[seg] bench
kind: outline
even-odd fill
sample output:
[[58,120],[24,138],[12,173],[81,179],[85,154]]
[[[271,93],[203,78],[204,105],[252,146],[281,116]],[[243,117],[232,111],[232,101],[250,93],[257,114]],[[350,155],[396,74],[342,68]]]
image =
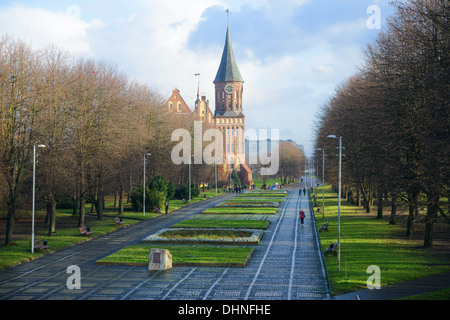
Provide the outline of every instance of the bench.
[[328,221],[322,226],[320,226],[319,231],[320,232],[323,228],[324,231],[328,231]]
[[92,231],[88,230],[86,226],[82,226],[84,227],[80,227],[78,228],[80,232],[80,234],[85,236],[88,235],[92,234]]
[[114,219],[114,223],[118,225],[123,225],[124,223],[124,221],[118,217],[115,217]]
[[46,241],[42,245],[42,241],[41,239],[38,239],[34,240],[34,250],[39,250],[37,251],[43,250],[49,248],[49,246]]
[[332,254],[336,255],[337,253],[337,249],[339,245],[338,242],[334,242],[336,243],[330,244],[330,246],[326,248],[325,254]]

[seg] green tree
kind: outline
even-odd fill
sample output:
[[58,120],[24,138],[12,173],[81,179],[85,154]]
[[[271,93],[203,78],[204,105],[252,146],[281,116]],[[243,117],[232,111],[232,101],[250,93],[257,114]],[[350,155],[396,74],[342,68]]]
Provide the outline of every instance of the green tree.
[[231,178],[233,182],[234,185],[236,186],[240,186],[242,184],[236,170],[233,170],[231,174]]

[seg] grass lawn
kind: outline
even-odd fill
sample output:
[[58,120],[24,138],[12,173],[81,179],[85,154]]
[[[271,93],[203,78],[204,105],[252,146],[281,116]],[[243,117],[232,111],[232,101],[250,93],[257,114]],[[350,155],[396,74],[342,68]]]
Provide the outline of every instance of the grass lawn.
[[230,203],[250,203],[248,204],[257,203],[276,202],[280,203],[284,201],[284,197],[264,197],[260,196],[262,197],[236,197],[232,199],[224,201],[223,204]]
[[[195,265],[202,266],[219,266],[244,267],[248,262],[254,250],[253,247],[200,246],[187,246],[165,245],[157,248],[169,250],[172,255],[172,262],[173,266]],[[132,265],[141,266],[148,266],[148,256],[151,248],[155,248],[154,246],[146,245],[136,245],[122,249],[111,255],[97,261],[96,264]]]
[[257,208],[232,207],[231,207],[214,207],[203,211],[202,214],[276,214],[277,212],[277,208],[270,208],[265,207]]
[[[31,238],[22,239],[14,241],[13,245],[5,246],[4,245],[0,246],[0,270],[6,269],[19,263],[29,261],[38,257],[42,256],[45,252],[59,249],[73,245],[85,241],[91,237],[103,235],[114,231],[123,227],[114,224],[113,219],[105,217],[103,221],[99,221],[95,219],[86,218],[86,226],[89,226],[94,233],[90,236],[82,236],[76,226],[78,217],[75,217],[71,214],[57,214],[57,227],[56,233],[49,237],[47,231],[39,230],[35,231],[35,239],[47,240],[50,246],[50,248],[41,252],[31,253]],[[139,221],[124,219],[124,226],[137,223]],[[70,228],[57,228],[60,224],[67,224],[74,226]]]
[[170,230],[160,234],[160,236],[169,239],[182,239],[186,238],[191,239],[234,239],[251,236],[252,232],[247,231],[235,230],[219,230],[213,229],[203,230],[188,228],[189,229],[177,230]]
[[[114,231],[121,227],[114,224],[112,217],[119,217],[123,219],[125,226],[138,223],[141,220],[150,219],[159,215],[155,213],[147,212],[144,217],[142,212],[134,212],[130,204],[126,204],[122,215],[118,216],[118,208],[114,208],[114,197],[109,196],[105,199],[104,220],[98,221],[95,213],[90,214],[91,204],[86,204],[86,220],[85,225],[90,228],[94,232],[90,237],[81,236],[77,227],[78,221],[78,216],[72,216],[72,209],[57,209],[56,230],[55,235],[49,236],[46,225],[43,229],[36,228],[35,235],[35,239],[47,240],[50,246],[50,248],[40,252],[31,253],[31,236],[25,238],[16,236],[12,245],[0,245],[0,270],[6,269],[18,264],[29,261],[41,256],[48,251],[58,250],[87,240],[91,237],[103,235]],[[23,232],[28,236],[31,232],[31,222],[26,221],[31,219],[31,211],[22,210],[18,213],[21,219],[15,224],[24,223],[29,230]],[[215,189],[205,190],[206,197],[204,197],[202,191],[198,197],[194,197],[190,203],[195,203],[216,196]],[[170,212],[188,204],[180,200],[170,200],[169,211]],[[46,213],[42,210],[36,210],[36,222],[44,220]],[[1,219],[6,217],[0,216]]]
[[217,209],[217,207],[228,208],[278,208],[280,204],[279,202],[234,202],[236,203],[230,202],[226,202],[228,203],[222,203],[216,206]]
[[[341,254],[340,271],[337,273],[337,256],[328,254],[324,259],[333,294],[337,294],[367,288],[367,280],[371,274],[366,273],[368,266],[377,265],[381,271],[381,286],[412,279],[450,271],[449,255],[437,255],[435,251],[422,248],[418,241],[405,238],[405,228],[401,225],[390,225],[386,219],[376,220],[376,214],[366,214],[363,208],[354,206],[342,200],[341,205]],[[331,192],[331,188],[327,186],[325,196],[325,221],[329,221],[328,230],[319,233],[322,251],[332,243],[337,242],[337,196]],[[318,214],[316,223],[318,227],[323,224],[322,214]],[[376,208],[372,210],[376,212]]]
[[257,229],[265,229],[269,226],[269,221],[265,220],[214,220],[192,219],[187,219],[172,226],[172,227],[177,228],[234,228]]
[[150,244],[154,243],[163,244],[189,244],[208,245],[212,244],[221,245],[257,245],[260,241],[264,233],[261,229],[251,229],[209,228],[203,229],[196,227],[198,228],[164,228],[148,236],[140,241],[140,244]]
[[403,298],[397,300],[450,300],[450,288],[447,289],[441,290],[436,292],[432,292],[424,294],[416,295]]
[[[137,212],[132,210],[131,205],[124,206],[124,211],[122,215],[119,215],[118,210],[112,206],[108,206],[107,202],[103,212],[104,217],[116,217],[132,219],[141,220],[145,220],[153,218],[159,215],[156,213],[150,212],[146,210],[145,217],[143,212]],[[90,203],[86,207],[86,216],[97,216],[96,212],[90,213]],[[58,209],[57,212],[60,213],[68,214],[72,215],[72,209]],[[45,212],[44,215],[45,218]]]
[[[215,188],[209,190],[205,188],[205,192],[202,192],[202,188],[200,188],[200,195],[197,197],[193,197],[189,203],[185,203],[181,200],[178,200],[174,199],[169,201],[169,212],[171,212],[187,205],[188,204],[192,204],[220,195],[224,193],[219,191],[221,190],[219,189],[218,188],[219,193],[216,194],[215,189]],[[165,210],[162,207],[161,210]]]
[[241,198],[252,197],[258,197],[277,198],[283,198],[287,196],[287,191],[280,190],[278,191],[253,191],[244,193],[237,196],[238,198],[243,197]]

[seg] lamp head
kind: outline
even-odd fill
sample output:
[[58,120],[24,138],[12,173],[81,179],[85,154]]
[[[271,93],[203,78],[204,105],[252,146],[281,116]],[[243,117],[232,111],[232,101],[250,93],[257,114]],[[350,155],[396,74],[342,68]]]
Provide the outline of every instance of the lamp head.
[[328,135],[327,138],[337,138],[336,135]]

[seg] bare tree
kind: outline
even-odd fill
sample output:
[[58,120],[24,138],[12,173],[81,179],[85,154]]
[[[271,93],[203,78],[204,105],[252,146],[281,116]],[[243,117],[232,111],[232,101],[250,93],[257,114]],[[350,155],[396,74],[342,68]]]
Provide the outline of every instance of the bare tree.
[[[316,145],[330,147],[326,140],[327,134],[337,134],[343,137],[346,149],[344,184],[354,185],[360,189],[365,199],[366,210],[370,211],[372,195],[377,193],[379,211],[378,218],[382,216],[383,199],[390,193],[392,211],[390,222],[396,223],[396,203],[401,194],[406,194],[409,205],[409,214],[407,226],[407,236],[412,234],[421,192],[425,195],[427,210],[425,225],[424,247],[432,247],[433,225],[439,213],[447,220],[440,199],[447,194],[449,177],[448,161],[450,152],[448,144],[450,128],[448,112],[449,91],[449,36],[448,19],[449,9],[447,1],[409,0],[393,2],[398,12],[388,20],[388,27],[366,51],[366,61],[360,72],[339,87],[336,93],[322,109],[316,131]],[[335,169],[329,168],[328,172],[335,177]]]
[[36,54],[32,51],[31,45],[5,37],[0,40],[0,141],[0,171],[6,182],[7,188],[6,203],[8,212],[7,219],[7,227],[5,243],[9,245],[12,241],[17,209],[20,204],[19,200],[24,189],[26,170],[30,167],[32,150],[35,143],[36,119],[40,111],[39,96],[36,90],[36,85],[39,81],[38,74],[38,60]]

